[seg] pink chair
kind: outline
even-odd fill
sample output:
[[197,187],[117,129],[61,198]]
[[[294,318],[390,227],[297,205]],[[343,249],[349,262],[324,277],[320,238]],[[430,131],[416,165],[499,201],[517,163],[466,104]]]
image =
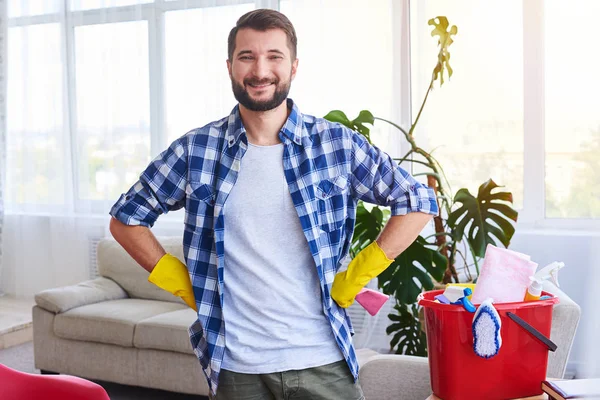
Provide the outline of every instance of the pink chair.
[[93,382],[80,378],[68,375],[41,375],[33,374],[17,371],[0,364],[0,392],[2,400],[22,400],[33,399],[56,400],[111,400],[103,387]]

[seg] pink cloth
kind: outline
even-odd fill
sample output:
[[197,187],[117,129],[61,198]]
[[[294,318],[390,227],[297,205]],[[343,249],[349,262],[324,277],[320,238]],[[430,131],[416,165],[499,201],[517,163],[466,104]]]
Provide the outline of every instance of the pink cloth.
[[529,276],[534,276],[538,264],[531,261],[529,256],[521,253],[498,247],[488,244],[483,263],[472,298],[472,303],[476,304],[480,304],[488,298],[492,298],[495,303],[516,302],[520,302],[524,300],[525,294],[530,283]]
[[365,288],[358,293],[355,299],[369,314],[373,316],[377,314],[382,307],[389,298],[389,296],[377,291]]

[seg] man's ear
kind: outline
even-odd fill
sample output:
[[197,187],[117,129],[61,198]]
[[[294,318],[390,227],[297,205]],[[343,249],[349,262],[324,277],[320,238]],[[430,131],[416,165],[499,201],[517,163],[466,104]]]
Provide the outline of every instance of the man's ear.
[[299,61],[300,60],[296,58],[292,63],[291,78],[292,81],[295,78],[297,71]]

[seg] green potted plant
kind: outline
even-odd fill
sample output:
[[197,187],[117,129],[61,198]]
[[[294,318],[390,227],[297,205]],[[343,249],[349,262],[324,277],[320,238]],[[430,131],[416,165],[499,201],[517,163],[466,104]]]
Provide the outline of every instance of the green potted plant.
[[[410,128],[406,129],[391,121],[375,116],[367,110],[361,111],[356,119],[350,120],[342,111],[333,110],[324,117],[328,120],[341,123],[362,134],[370,141],[370,129],[366,124],[373,125],[376,120],[391,125],[403,134],[410,147],[404,156],[395,160],[399,163],[407,162],[424,168],[425,172],[413,175],[426,175],[428,185],[436,192],[440,213],[434,219],[435,233],[426,237],[419,236],[416,241],[397,258],[391,266],[378,277],[378,286],[386,293],[395,297],[395,313],[387,315],[391,322],[387,329],[388,335],[392,335],[390,346],[392,353],[427,356],[426,339],[421,326],[416,298],[421,291],[433,289],[436,283],[460,282],[456,264],[463,263],[467,280],[475,281],[479,273],[479,262],[483,257],[488,243],[508,247],[515,230],[514,225],[518,215],[512,204],[512,193],[499,190],[500,186],[490,179],[480,185],[477,195],[472,195],[467,188],[461,188],[454,194],[450,192],[448,183],[442,167],[431,153],[418,146],[414,132],[436,80],[443,86],[445,70],[450,78],[453,72],[449,62],[450,57],[449,48],[457,31],[457,26],[450,27],[446,16],[429,19],[428,24],[434,26],[431,36],[438,36],[438,60],[433,70],[431,80],[418,113]],[[370,209],[359,203],[357,210],[355,230],[350,251],[351,258],[377,238],[390,216],[389,209],[376,206]]]

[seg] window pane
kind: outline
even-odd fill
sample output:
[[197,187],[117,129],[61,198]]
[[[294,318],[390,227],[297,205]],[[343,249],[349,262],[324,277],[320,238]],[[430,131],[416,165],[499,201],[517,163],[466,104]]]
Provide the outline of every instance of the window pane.
[[600,218],[600,113],[598,67],[600,63],[600,54],[595,47],[595,39],[597,35],[597,17],[600,13],[600,2],[576,0],[567,2],[552,0],[545,2],[545,87],[546,195],[546,216],[553,218]]
[[78,168],[79,195],[81,199],[113,199],[134,183],[140,172],[150,160],[148,42],[147,23],[143,21],[76,27],[75,32]]
[[[292,84],[290,95],[298,104],[302,112],[322,117],[330,111],[337,109],[344,111],[350,119],[355,118],[361,110],[367,109],[377,116],[387,119],[392,119],[393,104],[392,95],[394,45],[392,35],[392,2],[385,0],[375,2],[363,0],[281,0],[280,10],[289,17],[295,28],[298,36],[298,54],[299,64],[297,76]],[[384,123],[376,123],[373,132],[372,139],[375,144],[383,149],[390,147],[390,138],[397,139],[398,135],[390,136],[390,129]]]
[[8,0],[8,14],[9,18],[28,16],[35,16],[45,14],[59,13],[60,9],[60,6],[63,0],[37,0],[33,1],[23,0]]
[[69,156],[64,150],[68,145],[68,135],[63,124],[63,79],[60,41],[61,35],[59,24],[44,24],[25,27],[9,28],[8,32],[7,133],[7,169],[12,172],[7,175],[7,189],[5,194],[8,208],[16,209],[25,204],[62,204],[65,200],[65,190],[66,164]]
[[442,165],[454,193],[464,186],[476,197],[479,185],[490,178],[513,193],[515,206],[523,207],[523,114],[522,1],[495,0],[483,2],[475,0],[453,1],[427,0],[411,3],[411,36],[413,120],[421,105],[437,61],[438,49],[437,44],[438,36],[431,37],[432,26],[428,25],[428,20],[438,16],[446,16],[450,24],[458,27],[458,33],[449,49],[454,74],[440,89],[438,80],[430,94],[416,129],[416,142],[427,151],[435,150],[434,155]]
[[155,0],[70,0],[70,9],[76,11],[85,10],[114,7],[124,6],[128,6],[147,3],[151,3]]
[[254,8],[254,3],[247,4],[170,12],[166,13],[166,61],[165,87],[166,103],[166,121],[168,142],[172,141],[193,129],[222,118],[229,114],[236,102],[232,93],[230,81],[226,66],[227,52],[227,40],[229,32],[235,25],[238,18]]

